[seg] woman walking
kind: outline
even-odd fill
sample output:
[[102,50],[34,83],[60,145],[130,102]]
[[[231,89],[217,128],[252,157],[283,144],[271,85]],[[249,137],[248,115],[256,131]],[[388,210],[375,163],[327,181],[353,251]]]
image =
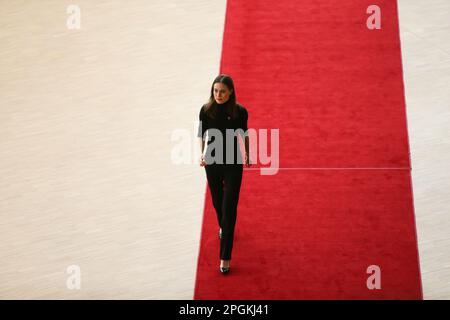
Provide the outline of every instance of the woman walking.
[[[219,227],[220,251],[220,265],[219,269],[222,274],[230,272],[231,253],[232,253],[234,233],[237,215],[237,208],[243,172],[243,164],[250,167],[249,154],[249,144],[247,128],[248,112],[241,104],[237,103],[233,80],[228,75],[222,74],[215,78],[212,84],[209,101],[201,107],[199,115],[199,122],[198,136],[200,140],[201,154],[200,163],[205,169],[207,179],[217,217]],[[245,157],[242,156],[238,141],[239,135],[244,141]],[[205,136],[208,132],[208,140],[205,150]]]

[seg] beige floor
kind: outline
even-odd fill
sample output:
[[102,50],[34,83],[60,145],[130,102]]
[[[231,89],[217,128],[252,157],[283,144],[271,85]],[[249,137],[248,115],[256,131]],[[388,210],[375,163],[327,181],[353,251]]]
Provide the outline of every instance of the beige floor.
[[424,295],[424,299],[450,299],[450,172],[449,168],[450,156],[450,0],[431,0],[426,2],[418,0],[399,0],[399,15],[402,47],[410,145],[411,146],[412,174],[414,193],[414,199]]
[[[81,10],[81,30],[69,30],[66,26],[66,7],[73,2],[59,1],[29,1],[23,2],[2,1],[0,5],[0,91],[0,125],[0,298],[192,299],[206,181],[201,167],[194,165],[173,165],[171,159],[171,132],[176,129],[192,130],[200,108],[206,99],[213,79],[219,71],[219,66],[226,1],[190,0],[132,0],[125,5],[120,0],[76,1]],[[68,290],[66,268],[75,264],[81,269],[81,290]]]
[[[20,2],[0,1],[0,258],[0,299],[192,299],[206,183],[203,170],[195,164],[173,165],[171,155],[174,143],[170,137],[175,129],[193,130],[200,106],[207,97],[212,79],[218,72],[226,1],[186,0],[131,0],[125,5],[119,0],[77,1],[81,11],[81,30],[69,30],[66,26],[68,1],[35,1]],[[450,155],[449,125],[450,41],[449,24],[450,3],[445,0],[430,0],[425,8],[419,0],[399,0],[402,44],[408,112],[409,133],[412,152],[414,193],[425,298],[450,298],[450,223],[448,218],[450,175],[445,172]],[[65,272],[70,265],[80,266],[81,274],[81,289],[69,289],[66,283],[70,275]]]

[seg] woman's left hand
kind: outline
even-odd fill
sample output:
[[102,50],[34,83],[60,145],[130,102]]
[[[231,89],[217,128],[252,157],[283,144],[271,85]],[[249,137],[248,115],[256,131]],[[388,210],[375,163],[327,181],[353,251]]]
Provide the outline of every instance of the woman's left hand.
[[246,167],[250,167],[251,165],[250,158],[248,154],[245,154],[245,165]]

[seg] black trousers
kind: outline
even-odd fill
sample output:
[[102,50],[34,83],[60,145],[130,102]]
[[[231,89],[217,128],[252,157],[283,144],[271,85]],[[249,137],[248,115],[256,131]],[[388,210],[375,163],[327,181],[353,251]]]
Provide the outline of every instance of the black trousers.
[[212,197],[213,205],[215,209],[219,225],[222,230],[222,237],[220,243],[220,259],[225,260],[230,260],[232,252],[235,226],[237,218],[237,209],[243,172],[243,164],[218,164],[214,163],[205,166],[206,175],[209,187]]

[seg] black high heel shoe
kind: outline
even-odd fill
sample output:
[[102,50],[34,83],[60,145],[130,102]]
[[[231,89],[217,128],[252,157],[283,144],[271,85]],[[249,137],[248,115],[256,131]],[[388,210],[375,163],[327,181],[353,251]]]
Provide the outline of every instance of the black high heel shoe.
[[220,271],[222,274],[226,274],[226,273],[230,272],[230,265],[227,266],[229,267],[225,267],[219,266]]
[[220,267],[220,272],[223,274],[229,273],[230,271],[230,267]]

